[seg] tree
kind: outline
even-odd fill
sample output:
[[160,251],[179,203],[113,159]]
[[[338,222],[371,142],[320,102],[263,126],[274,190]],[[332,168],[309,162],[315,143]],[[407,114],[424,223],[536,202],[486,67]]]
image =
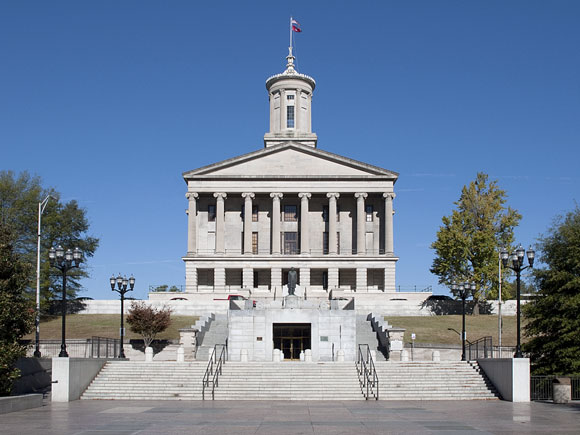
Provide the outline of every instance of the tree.
[[[521,218],[517,211],[505,206],[506,200],[506,192],[498,187],[497,181],[488,181],[488,174],[478,173],[476,179],[463,187],[460,198],[455,204],[457,207],[450,216],[442,217],[443,224],[437,232],[436,240],[430,247],[435,250],[435,257],[430,271],[439,277],[439,283],[449,286],[454,282],[465,281],[475,282],[477,287],[474,296],[474,315],[479,313],[478,301],[488,295],[497,297],[498,279],[498,248],[505,246],[509,248],[513,242],[513,230]],[[507,271],[503,271],[502,275],[507,275]]]
[[[47,189],[42,187],[40,178],[32,176],[26,172],[16,175],[11,171],[0,171],[0,223],[9,228],[15,251],[20,254],[25,262],[36,265],[37,245],[38,205],[48,194],[55,198],[48,201],[42,217],[41,262],[41,302],[44,310],[49,301],[59,298],[62,290],[62,279],[50,269],[47,252],[50,248],[59,244],[66,248],[79,247],[85,257],[92,257],[99,243],[98,239],[87,235],[89,225],[86,215],[86,210],[82,208],[73,200],[65,203],[60,201],[60,194],[51,188]],[[85,260],[79,269],[74,269],[67,278],[67,295],[72,299],[76,297],[80,287],[80,279],[88,276],[88,265]],[[31,268],[26,279],[27,290],[32,294],[36,292],[35,277],[35,269]]]
[[168,307],[155,308],[142,301],[132,303],[126,321],[130,326],[130,330],[135,333],[141,335],[144,341],[145,348],[149,347],[152,342],[156,337],[160,333],[167,329],[171,323],[171,309]]
[[528,322],[524,329],[525,335],[531,339],[523,345],[523,351],[529,353],[533,372],[537,374],[554,374],[559,375],[580,373],[580,292],[580,210],[578,206],[564,216],[558,217],[546,235],[541,237],[538,244],[539,258],[547,267],[534,270],[535,281],[539,291],[537,296],[523,308],[523,313]]
[[33,329],[35,316],[33,306],[30,300],[25,297],[25,288],[29,273],[30,265],[24,262],[14,250],[12,243],[13,237],[7,227],[0,223],[0,395],[6,395],[10,393],[13,381],[19,377],[19,370],[14,366],[17,360],[26,354],[26,346],[20,345],[19,340]]

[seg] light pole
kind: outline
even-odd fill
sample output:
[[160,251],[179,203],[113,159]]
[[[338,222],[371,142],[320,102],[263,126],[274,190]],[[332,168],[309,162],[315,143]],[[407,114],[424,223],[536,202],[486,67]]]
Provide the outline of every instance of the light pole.
[[69,249],[65,252],[60,244],[56,249],[54,247],[49,250],[49,258],[51,266],[58,268],[62,273],[63,284],[62,287],[62,300],[61,305],[62,317],[61,350],[58,357],[68,357],[68,354],[66,350],[66,335],[65,331],[66,327],[66,275],[69,270],[74,268],[78,268],[82,260],[82,253],[78,247],[73,250]]
[[36,277],[36,298],[35,335],[35,346],[34,357],[41,358],[40,345],[39,327],[40,321],[40,255],[41,233],[41,217],[47,204],[50,198],[56,199],[50,195],[47,195],[43,201],[38,203],[38,220],[37,243],[37,254]]
[[[520,290],[521,272],[526,269],[533,267],[533,264],[535,256],[535,251],[529,246],[527,253],[520,244],[519,247],[509,255],[506,249],[502,249],[501,256],[503,266],[512,270],[516,273],[517,293],[517,343],[514,358],[522,358],[521,345],[520,339],[521,335],[520,320],[521,315],[520,304]],[[527,256],[529,266],[524,266],[524,257]],[[509,265],[508,260],[511,260],[511,265]]]
[[452,284],[452,290],[457,291],[462,301],[462,332],[461,336],[462,340],[462,353],[461,360],[466,362],[466,350],[465,346],[466,342],[466,337],[465,314],[465,300],[470,294],[476,290],[476,285],[473,283],[464,282],[466,283]]
[[[132,275],[127,281],[127,278],[120,275],[116,278],[112,275],[110,279],[111,290],[119,293],[121,298],[121,305],[120,338],[120,347],[119,358],[126,358],[124,352],[123,342],[125,334],[124,327],[124,301],[125,293],[134,289],[135,279]],[[115,284],[117,284],[117,289],[115,288]]]

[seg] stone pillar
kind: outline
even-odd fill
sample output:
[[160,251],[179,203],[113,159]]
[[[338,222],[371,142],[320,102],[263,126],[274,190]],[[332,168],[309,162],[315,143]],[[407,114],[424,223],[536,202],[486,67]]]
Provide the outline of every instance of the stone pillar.
[[283,196],[283,193],[270,193],[270,197],[272,198],[272,215],[271,219],[272,229],[272,254],[280,254],[280,205],[280,201]]
[[286,94],[285,90],[282,89],[280,92],[280,131],[282,131],[286,130]]
[[305,288],[310,286],[310,268],[300,268],[299,270],[300,282],[300,286],[305,289]]
[[223,192],[219,192],[212,194],[216,199],[216,232],[215,236],[216,246],[215,252],[221,254],[225,253],[225,199],[227,196],[227,194]]
[[329,199],[328,218],[328,226],[329,254],[337,254],[337,200],[341,194],[337,193],[327,193],[327,198]]
[[276,297],[282,297],[282,269],[280,268],[272,268],[271,271],[271,290],[272,292],[276,292]]
[[191,261],[186,261],[186,291],[188,292],[199,291],[198,287],[198,276],[197,272],[196,263]]
[[301,114],[300,105],[301,92],[298,88],[296,91],[294,103],[295,119],[295,129],[296,131],[300,131],[302,126],[301,127],[300,112]]
[[393,201],[395,197],[395,193],[384,193],[383,196],[385,199],[385,252],[387,255],[391,255],[394,253],[393,232]]
[[357,254],[366,254],[366,227],[365,204],[365,198],[368,196],[367,193],[361,193],[359,192],[354,195],[357,200]]
[[337,268],[328,268],[328,289],[331,290],[339,287],[339,269]]
[[305,192],[297,194],[301,199],[300,226],[300,254],[310,254],[309,239],[309,200],[311,197],[311,193],[303,193]]
[[367,269],[365,268],[357,268],[356,271],[356,291],[359,292],[363,291],[367,291]]
[[218,267],[214,268],[214,291],[224,291],[225,289],[225,268],[216,268]]
[[243,268],[242,273],[242,279],[243,283],[242,284],[243,288],[252,289],[254,288],[254,284],[253,279],[254,276],[252,268]]
[[186,197],[189,201],[189,207],[187,212],[188,216],[188,245],[187,252],[195,254],[197,251],[197,217],[196,200],[198,197],[198,193],[192,192],[186,193]]
[[252,200],[255,196],[255,194],[250,192],[245,192],[240,195],[245,199],[244,204],[244,220],[243,225],[244,239],[244,243],[243,254],[252,254]]

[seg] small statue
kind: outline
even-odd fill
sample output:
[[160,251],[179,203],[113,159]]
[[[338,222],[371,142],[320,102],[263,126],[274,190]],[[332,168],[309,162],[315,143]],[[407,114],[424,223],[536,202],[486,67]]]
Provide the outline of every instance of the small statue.
[[290,295],[294,295],[297,282],[297,273],[293,266],[288,273],[288,294]]

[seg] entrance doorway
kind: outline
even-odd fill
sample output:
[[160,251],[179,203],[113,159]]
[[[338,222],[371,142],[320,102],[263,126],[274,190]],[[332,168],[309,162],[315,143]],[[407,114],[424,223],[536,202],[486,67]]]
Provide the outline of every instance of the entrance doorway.
[[301,352],[311,348],[311,324],[307,323],[273,323],[273,341],[274,349],[279,349],[283,352],[285,360],[299,360]]

